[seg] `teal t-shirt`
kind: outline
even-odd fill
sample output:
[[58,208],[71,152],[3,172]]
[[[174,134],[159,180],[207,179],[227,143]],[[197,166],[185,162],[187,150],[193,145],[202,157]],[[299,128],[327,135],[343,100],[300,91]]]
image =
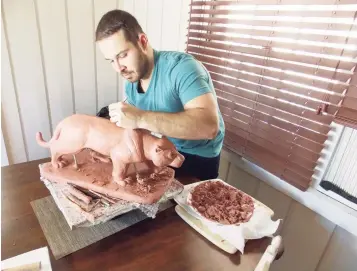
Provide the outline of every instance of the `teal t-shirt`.
[[[154,50],[154,69],[149,87],[145,93],[138,92],[138,82],[133,83],[127,82],[125,86],[125,90],[128,102],[138,108],[143,110],[176,113],[184,110],[184,106],[188,101],[201,95],[210,92],[216,97],[216,95],[213,84],[208,72],[203,65],[192,56],[186,53]],[[219,120],[219,131],[216,137],[210,140],[186,140],[169,137],[167,138],[173,142],[179,151],[186,153],[198,155],[205,157],[214,157],[220,154],[222,148],[225,128],[221,113],[218,108]]]

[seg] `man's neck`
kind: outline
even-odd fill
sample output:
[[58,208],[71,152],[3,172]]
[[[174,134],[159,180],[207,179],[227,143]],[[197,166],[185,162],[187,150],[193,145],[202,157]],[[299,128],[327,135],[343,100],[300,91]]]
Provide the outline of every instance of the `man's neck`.
[[148,71],[143,77],[140,81],[140,84],[143,91],[146,92],[147,88],[148,89],[152,76],[154,69],[154,51],[152,47],[151,46],[148,50],[148,62],[149,68],[148,66]]

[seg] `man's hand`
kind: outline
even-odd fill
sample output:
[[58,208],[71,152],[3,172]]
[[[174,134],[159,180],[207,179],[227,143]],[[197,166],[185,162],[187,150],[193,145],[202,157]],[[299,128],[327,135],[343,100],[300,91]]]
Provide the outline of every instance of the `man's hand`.
[[219,130],[219,122],[217,108],[217,104],[212,93],[207,93],[193,99],[184,105],[184,111],[174,113],[164,112],[156,112],[141,110],[129,104],[122,102],[116,103],[109,105],[109,113],[112,122],[116,122],[117,126],[125,128],[134,129],[140,128],[169,137],[192,140],[209,139],[215,138]]
[[119,126],[125,128],[133,129],[140,128],[139,125],[141,119],[144,112],[144,111],[141,110],[131,105],[124,102],[117,102],[119,103],[114,103],[109,105],[109,114],[111,118],[110,119],[111,122],[115,122],[117,126]]

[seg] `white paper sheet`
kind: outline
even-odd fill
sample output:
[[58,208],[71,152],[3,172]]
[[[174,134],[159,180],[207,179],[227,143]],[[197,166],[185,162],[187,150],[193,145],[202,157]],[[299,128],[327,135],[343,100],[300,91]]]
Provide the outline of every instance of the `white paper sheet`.
[[11,268],[33,263],[40,262],[41,262],[41,266],[40,270],[43,271],[52,271],[49,254],[48,247],[43,247],[38,249],[27,252],[16,256],[5,260],[1,262],[1,268],[4,269]]
[[[189,213],[189,214],[198,219],[214,233],[219,235],[238,249],[243,254],[246,240],[253,239],[259,239],[268,236],[272,236],[277,230],[281,221],[280,219],[274,222],[271,218],[274,214],[272,210],[253,198],[255,208],[252,216],[248,222],[237,225],[223,225],[209,221],[203,217],[190,206],[187,202],[187,196],[193,188],[202,182],[192,184],[188,185],[187,184],[181,193],[174,198],[177,203]],[[226,184],[228,184],[219,179],[215,179]]]

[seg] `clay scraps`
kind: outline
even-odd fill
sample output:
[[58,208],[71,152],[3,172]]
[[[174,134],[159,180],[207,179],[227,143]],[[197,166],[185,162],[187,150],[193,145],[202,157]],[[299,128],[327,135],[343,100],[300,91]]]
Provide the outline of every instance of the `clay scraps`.
[[254,203],[251,197],[237,189],[224,184],[220,181],[208,181],[196,186],[191,193],[188,199],[189,204],[206,219],[226,225],[248,222],[253,213],[254,209]]

